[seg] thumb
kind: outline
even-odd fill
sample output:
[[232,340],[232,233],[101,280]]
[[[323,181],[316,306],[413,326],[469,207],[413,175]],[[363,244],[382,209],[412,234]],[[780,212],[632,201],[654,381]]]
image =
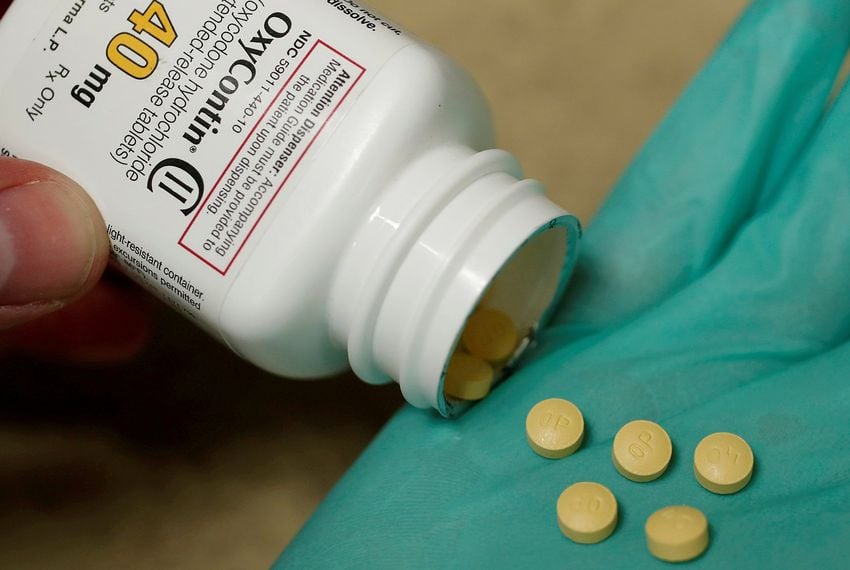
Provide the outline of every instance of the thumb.
[[109,248],[103,221],[94,203],[76,183],[47,167],[32,162],[2,158],[0,162],[0,330],[6,329],[63,307],[89,290],[98,280],[106,265]]

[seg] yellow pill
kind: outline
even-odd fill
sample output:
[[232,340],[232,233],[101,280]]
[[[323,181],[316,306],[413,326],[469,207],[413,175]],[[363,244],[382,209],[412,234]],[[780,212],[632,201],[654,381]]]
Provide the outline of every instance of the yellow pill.
[[754,456],[752,450],[745,440],[738,436],[730,433],[720,432],[707,436],[697,445],[694,455],[694,472],[699,483],[709,491],[719,494],[730,494],[740,491],[750,482],[754,465]]
[[555,398],[551,398],[540,402],[531,409],[526,418],[526,431],[528,442],[535,452],[544,457],[554,459],[565,457],[573,453],[580,447],[584,433],[584,421],[580,410],[572,403],[566,400]]
[[615,436],[612,451],[613,462],[618,472],[628,479],[638,482],[647,482],[658,478],[666,471],[672,456],[672,444],[669,436],[663,428],[654,422],[643,420],[635,420],[622,427]]
[[471,401],[480,400],[488,395],[494,381],[495,375],[493,367],[483,360],[458,351],[452,357],[447,368],[444,384],[445,394],[454,398]]
[[647,545],[652,555],[664,561],[671,562],[682,562],[691,560],[701,555],[706,549],[709,543],[708,521],[703,513],[697,509],[687,506],[669,506],[656,512],[649,517],[645,525]]
[[611,491],[603,485],[591,482],[579,482],[565,489],[560,496],[557,503],[557,511],[559,526],[564,535],[578,543],[585,544],[593,544],[603,541],[611,535],[616,527],[618,519],[618,508],[616,499]]
[[469,317],[461,338],[464,347],[470,354],[493,363],[504,361],[514,352],[519,342],[519,334],[511,318],[503,312],[490,309],[479,309]]

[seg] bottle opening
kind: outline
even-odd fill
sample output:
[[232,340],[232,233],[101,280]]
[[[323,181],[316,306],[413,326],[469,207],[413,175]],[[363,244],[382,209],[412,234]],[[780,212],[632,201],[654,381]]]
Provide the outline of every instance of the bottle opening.
[[533,343],[538,330],[548,319],[550,311],[559,299],[572,268],[570,261],[574,256],[568,255],[572,236],[567,226],[553,224],[540,231],[521,246],[502,268],[482,295],[469,315],[455,343],[441,380],[441,412],[448,417],[458,415],[472,403],[486,397],[493,387],[510,375],[522,355]]

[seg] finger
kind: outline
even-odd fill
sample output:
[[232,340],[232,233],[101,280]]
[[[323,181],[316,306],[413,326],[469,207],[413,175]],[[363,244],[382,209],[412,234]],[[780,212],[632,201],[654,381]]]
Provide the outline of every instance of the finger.
[[78,185],[55,171],[34,163],[10,159],[0,159],[0,330],[28,321],[62,307],[79,297],[91,288],[103,272],[108,258],[108,245],[104,223],[95,205]]
[[147,301],[140,290],[108,278],[101,282],[89,293],[73,304],[59,311],[15,328],[0,335],[0,346],[4,345],[12,350],[39,357],[86,364],[102,364],[120,362],[136,356],[145,345],[150,333],[150,321]]
[[630,320],[705,273],[723,253],[740,225],[749,217],[759,200],[783,179],[790,163],[802,152],[819,122],[838,69],[850,42],[850,5],[842,0],[770,0],[754,3],[668,116],[630,168],[586,234],[580,263],[565,306],[555,322],[568,324],[559,333],[571,338]]

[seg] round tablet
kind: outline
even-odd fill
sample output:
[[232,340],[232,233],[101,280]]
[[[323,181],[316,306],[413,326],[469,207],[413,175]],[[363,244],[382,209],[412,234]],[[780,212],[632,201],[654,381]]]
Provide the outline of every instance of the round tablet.
[[557,503],[557,511],[559,526],[564,535],[578,543],[585,544],[593,544],[603,541],[612,534],[617,524],[618,516],[617,502],[612,492],[604,486],[594,482],[579,482],[565,489],[560,496]]
[[580,447],[584,433],[584,421],[580,410],[572,403],[566,400],[555,398],[551,398],[540,402],[531,409],[526,418],[526,433],[529,444],[535,452],[544,457],[554,459],[565,457],[573,453]]
[[459,351],[452,356],[448,366],[444,382],[444,391],[447,396],[459,399],[473,401],[482,399],[488,395],[494,381],[495,375],[494,368],[487,362]]
[[682,562],[694,559],[702,554],[707,548],[709,541],[708,521],[703,513],[697,509],[687,506],[668,506],[654,513],[649,517],[645,525],[647,545],[652,555],[667,562]]
[[699,483],[709,491],[719,494],[730,494],[740,491],[750,482],[754,465],[754,456],[752,450],[745,440],[738,436],[730,433],[721,432],[712,434],[706,437],[697,445],[694,455],[694,472]]
[[461,337],[463,345],[469,354],[494,363],[503,361],[511,356],[519,342],[519,335],[516,327],[510,317],[501,311],[490,309],[479,309],[470,316]]
[[653,422],[645,420],[636,420],[628,423],[619,430],[614,439],[612,450],[612,457],[614,465],[618,472],[628,479],[638,482],[647,482],[658,478],[664,473],[670,462],[672,455],[672,445],[669,435],[661,426]]

